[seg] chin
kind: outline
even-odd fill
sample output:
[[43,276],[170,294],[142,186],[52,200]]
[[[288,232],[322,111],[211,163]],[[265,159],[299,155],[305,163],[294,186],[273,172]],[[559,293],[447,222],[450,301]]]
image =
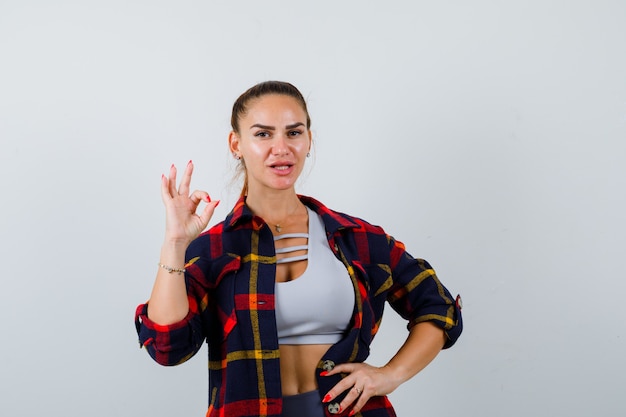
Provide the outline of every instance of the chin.
[[269,185],[269,188],[272,188],[278,190],[288,190],[294,187],[295,185],[295,181],[287,181],[273,182],[275,183]]

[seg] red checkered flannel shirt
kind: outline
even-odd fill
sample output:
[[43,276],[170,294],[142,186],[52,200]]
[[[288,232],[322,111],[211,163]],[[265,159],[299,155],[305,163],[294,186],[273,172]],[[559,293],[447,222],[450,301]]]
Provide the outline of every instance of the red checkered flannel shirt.
[[[148,304],[137,307],[136,323],[140,344],[145,347],[154,360],[163,365],[175,365],[186,361],[198,351],[205,340],[208,344],[209,368],[209,402],[207,417],[240,417],[281,416],[282,402],[278,343],[274,304],[276,257],[272,231],[262,219],[252,214],[242,197],[225,220],[198,237],[187,249],[185,275],[190,307],[187,317],[178,323],[163,326],[150,321],[147,315]],[[410,257],[402,244],[386,234],[382,229],[357,218],[333,211],[310,197],[300,196],[301,201],[321,216],[325,226],[330,250],[343,262],[355,288],[356,300],[350,325],[342,339],[330,347],[319,363],[316,373],[320,393],[326,393],[341,379],[341,375],[319,377],[321,370],[341,363],[366,361],[370,344],[379,327],[386,301],[408,322],[408,327],[423,321],[431,321],[443,328],[447,336],[446,348],[452,346],[460,335],[462,328],[460,308],[426,261]],[[396,415],[387,397],[372,397],[359,414],[365,417],[387,417]],[[319,307],[324,309],[324,300],[319,300]]]

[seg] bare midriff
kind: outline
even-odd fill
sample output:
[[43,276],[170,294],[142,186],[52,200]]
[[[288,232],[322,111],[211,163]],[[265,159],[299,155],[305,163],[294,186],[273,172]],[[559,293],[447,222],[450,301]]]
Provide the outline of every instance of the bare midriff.
[[279,345],[280,357],[280,364],[282,391],[283,396],[294,395],[315,390],[317,389],[316,374],[316,368],[320,360],[331,345],[325,344],[309,344],[305,345]]
[[[316,370],[319,362],[331,345],[327,344],[304,344],[300,345],[288,344],[281,344],[279,348],[282,391],[283,396],[295,395],[316,390],[317,389]],[[298,278],[305,272],[308,263],[307,259],[277,265],[276,272],[276,283],[291,281]],[[294,239],[280,240],[276,242],[276,248],[282,248],[289,245],[307,245],[308,239],[296,238]],[[294,229],[307,232],[308,215],[300,219],[300,227]],[[291,252],[288,256],[297,256],[308,252],[304,251]],[[278,255],[279,260],[286,255]]]

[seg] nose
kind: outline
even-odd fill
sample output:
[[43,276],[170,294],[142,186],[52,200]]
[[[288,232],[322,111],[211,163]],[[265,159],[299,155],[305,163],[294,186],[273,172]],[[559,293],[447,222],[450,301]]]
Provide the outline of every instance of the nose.
[[276,156],[285,155],[289,154],[290,150],[288,146],[287,139],[284,134],[279,134],[275,136],[274,141],[272,148],[272,154]]

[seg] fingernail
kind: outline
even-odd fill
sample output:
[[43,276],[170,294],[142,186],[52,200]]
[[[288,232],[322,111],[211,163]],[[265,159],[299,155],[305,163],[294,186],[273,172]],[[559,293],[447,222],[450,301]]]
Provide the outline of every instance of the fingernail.
[[349,416],[352,416],[356,414],[356,413],[353,409],[349,414]]
[[320,376],[326,376],[328,373],[328,371],[322,371],[321,373],[320,371]]
[[217,200],[215,206],[216,207],[220,204],[221,200]]
[[208,194],[205,198],[205,199],[207,202],[211,202],[211,199],[209,195]]
[[326,403],[327,402],[328,402],[333,398],[328,394],[323,398],[322,402]]
[[188,165],[192,164],[192,160],[189,160]]

